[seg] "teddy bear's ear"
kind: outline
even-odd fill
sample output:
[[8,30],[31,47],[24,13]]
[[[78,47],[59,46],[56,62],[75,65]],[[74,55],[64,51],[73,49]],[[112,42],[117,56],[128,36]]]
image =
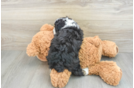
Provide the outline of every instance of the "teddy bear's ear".
[[48,24],[44,24],[41,28],[40,31],[53,31],[54,27],[53,26]]
[[98,34],[97,36],[94,36],[94,38],[99,39],[99,38]]

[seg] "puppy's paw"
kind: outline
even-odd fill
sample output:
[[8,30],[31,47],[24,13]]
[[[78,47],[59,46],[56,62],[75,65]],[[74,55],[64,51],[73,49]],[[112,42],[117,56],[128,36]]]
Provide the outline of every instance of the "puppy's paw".
[[84,75],[88,75],[89,73],[89,69],[88,68],[84,68],[83,70],[82,68],[82,71]]

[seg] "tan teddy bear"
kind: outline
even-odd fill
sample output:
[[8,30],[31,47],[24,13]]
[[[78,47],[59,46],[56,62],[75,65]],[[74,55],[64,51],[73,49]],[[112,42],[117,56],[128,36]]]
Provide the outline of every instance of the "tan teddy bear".
[[88,67],[89,71],[88,75],[93,75],[91,74],[98,75],[106,82],[106,83],[114,86],[118,85],[120,80],[122,76],[122,72],[120,68],[117,66],[115,62],[111,61],[100,61],[101,59],[102,54],[103,56],[114,57],[116,56],[118,52],[118,48],[116,44],[114,42],[110,41],[103,41],[97,36],[93,37],[90,37],[84,38],[83,42],[81,46],[81,48],[79,52],[79,56],[80,62],[81,67],[84,68]]
[[[97,36],[93,37],[87,37],[83,39],[83,44],[82,42],[81,48],[79,52],[79,56],[81,68],[83,68],[83,71],[85,71],[85,76],[88,73],[88,75],[99,75],[106,83],[114,86],[118,85],[120,81],[122,76],[122,72],[120,68],[117,66],[115,62],[111,61],[100,61],[101,59],[102,54],[103,56],[114,57],[116,56],[118,52],[118,48],[114,42],[110,41],[101,41],[101,39]],[[67,69],[60,73],[56,72],[56,70],[52,69],[50,76],[51,76],[51,82],[54,87],[60,87],[60,88],[64,87],[67,83],[71,75],[71,71],[70,73]],[[87,73],[85,69],[86,67],[88,70],[88,72]]]
[[48,55],[49,47],[51,43],[51,41],[53,38],[54,37],[53,30],[54,27],[48,24],[46,24],[42,26],[40,30],[37,34],[33,36],[31,43],[27,46],[27,52],[26,52],[28,56],[36,56],[42,61],[47,61],[46,56]]
[[[114,42],[110,41],[103,41],[97,36],[93,37],[87,37],[83,39],[83,44],[82,42],[81,48],[79,52],[79,56],[81,68],[82,68],[85,75],[99,75],[106,83],[114,86],[118,85],[120,81],[122,76],[122,72],[120,68],[117,66],[115,62],[111,61],[99,61],[101,60],[101,56],[115,57],[116,56],[118,52],[118,48],[116,44]],[[38,56],[38,58],[42,61],[46,61],[46,57],[48,54],[49,48],[51,41],[54,36],[53,31],[53,27],[50,25],[46,24],[41,27],[41,31],[34,36],[31,43],[28,45],[27,50],[27,54],[30,56]],[[71,72],[66,69],[62,72],[58,72],[54,69],[52,69],[50,75],[51,78],[51,82],[54,87],[58,87],[62,88],[63,87],[67,84],[69,79],[71,75]]]

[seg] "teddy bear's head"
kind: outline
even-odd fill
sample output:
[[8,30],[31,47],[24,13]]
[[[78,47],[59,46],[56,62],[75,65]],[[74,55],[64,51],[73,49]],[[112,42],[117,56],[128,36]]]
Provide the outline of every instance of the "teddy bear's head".
[[47,24],[43,25],[40,29],[40,31],[52,31],[54,28],[52,25]]

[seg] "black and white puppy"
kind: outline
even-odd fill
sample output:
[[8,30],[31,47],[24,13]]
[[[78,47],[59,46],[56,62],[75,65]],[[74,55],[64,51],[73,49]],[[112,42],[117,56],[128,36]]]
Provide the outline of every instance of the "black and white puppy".
[[47,58],[50,69],[54,69],[53,68],[59,72],[65,71],[63,70],[66,69],[67,69],[73,73],[71,74],[78,76],[82,76],[84,75],[80,66],[80,63],[78,55],[80,48],[81,45],[83,40],[83,32],[75,21],[70,18],[66,17],[64,17],[57,19],[55,22],[55,29],[54,31],[55,35],[51,42],[51,44],[49,52]]

